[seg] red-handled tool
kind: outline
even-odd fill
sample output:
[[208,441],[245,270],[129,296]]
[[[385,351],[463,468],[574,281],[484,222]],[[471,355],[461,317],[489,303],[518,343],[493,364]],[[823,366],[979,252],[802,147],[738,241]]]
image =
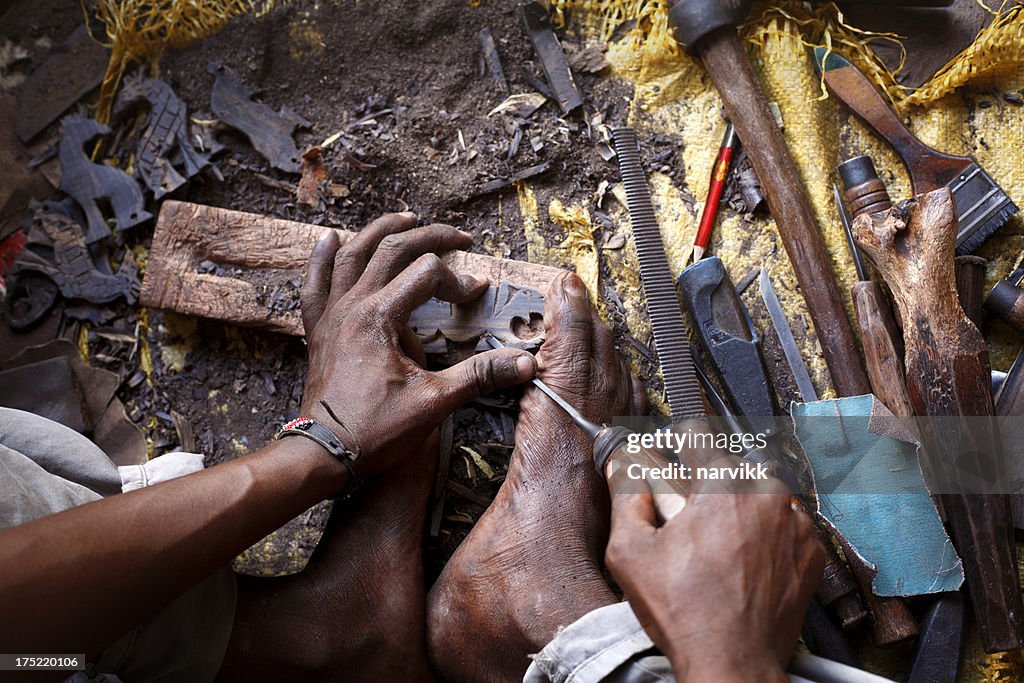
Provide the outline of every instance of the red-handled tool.
[[718,211],[735,150],[738,144],[738,138],[733,124],[729,123],[717,158],[713,170],[707,198],[703,210],[700,223],[693,247],[693,262],[701,260],[707,249],[717,217]]

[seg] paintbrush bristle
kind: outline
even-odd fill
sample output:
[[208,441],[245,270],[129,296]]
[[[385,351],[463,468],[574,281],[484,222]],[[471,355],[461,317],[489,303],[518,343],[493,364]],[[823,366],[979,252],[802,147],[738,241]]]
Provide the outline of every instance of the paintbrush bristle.
[[971,254],[976,250],[1014,215],[1020,210],[994,180],[976,163],[970,163],[946,186],[951,190],[956,205],[959,223],[957,255]]
[[1019,212],[1019,208],[1007,197],[1004,206],[988,219],[984,224],[979,227],[957,247],[957,256],[973,254],[990,237],[1015,215]]

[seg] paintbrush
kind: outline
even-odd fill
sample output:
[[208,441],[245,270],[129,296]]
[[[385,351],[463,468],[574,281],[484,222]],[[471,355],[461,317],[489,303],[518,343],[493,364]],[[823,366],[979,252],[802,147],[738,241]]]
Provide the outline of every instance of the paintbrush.
[[814,48],[814,61],[830,91],[886,140],[897,152],[908,169],[915,195],[946,187],[951,190],[954,199],[959,225],[956,243],[958,256],[973,253],[1020,209],[973,158],[948,155],[931,148],[915,137],[868,79],[845,58],[824,48]]

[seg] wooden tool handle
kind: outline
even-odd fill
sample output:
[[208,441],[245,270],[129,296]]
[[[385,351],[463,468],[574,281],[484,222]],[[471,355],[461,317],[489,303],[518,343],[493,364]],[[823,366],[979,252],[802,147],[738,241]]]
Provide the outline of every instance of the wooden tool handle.
[[914,638],[918,632],[917,623],[904,600],[894,597],[880,597],[874,594],[872,587],[876,571],[857,553],[841,533],[834,534],[845,555],[851,572],[859,584],[872,621],[872,638],[878,647],[890,647]]
[[824,80],[830,91],[892,145],[908,168],[915,193],[921,193],[944,187],[964,168],[965,159],[944,154],[924,144],[910,131],[868,79],[853,65],[824,70]]
[[955,257],[955,272],[957,289],[960,303],[964,312],[974,325],[980,329],[982,325],[985,293],[984,289],[987,263],[986,259],[971,255]]
[[987,310],[1001,318],[1004,322],[1018,332],[1024,332],[1024,290],[1005,280],[999,280],[989,294],[985,301],[984,306]]
[[[934,417],[993,415],[988,354],[980,331],[966,316],[958,300],[954,264],[957,221],[951,192],[944,189],[921,195],[905,207],[857,217],[852,226],[856,241],[889,285],[904,322],[905,362],[910,400],[915,415]],[[1012,528],[1006,496],[950,493],[941,496],[956,546],[964,562],[965,571],[984,646],[989,653],[1022,647],[1024,610],[1018,583]],[[927,470],[942,475],[946,488],[960,477],[954,467],[967,453],[998,453],[996,432],[972,424],[970,429],[943,429],[940,423],[921,423],[920,437]]]
[[830,265],[831,260],[817,225],[803,181],[758,83],[743,45],[732,27],[723,27],[709,34],[698,43],[697,51],[717,89],[741,141],[746,141],[746,152],[760,181],[809,310],[827,364],[839,395],[849,396],[866,394],[869,388],[851,325],[845,314],[839,289]]
[[855,283],[851,290],[853,302],[856,310],[867,369],[873,392],[896,417],[911,417],[914,413],[907,390],[902,351],[902,341],[894,323],[890,307],[880,286],[873,281]]

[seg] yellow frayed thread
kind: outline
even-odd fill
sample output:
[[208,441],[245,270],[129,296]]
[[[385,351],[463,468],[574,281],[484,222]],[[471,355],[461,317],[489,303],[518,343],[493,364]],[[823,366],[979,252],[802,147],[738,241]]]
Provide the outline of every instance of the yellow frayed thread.
[[218,32],[233,18],[247,14],[261,16],[286,0],[99,0],[88,5],[83,0],[82,7],[87,28],[97,22],[103,27],[105,36],[92,35],[95,40],[112,51],[100,90],[95,119],[102,123],[109,123],[113,102],[122,79],[129,65],[136,63],[148,63],[154,76],[158,74],[160,59],[167,48],[182,48],[193,42]]

